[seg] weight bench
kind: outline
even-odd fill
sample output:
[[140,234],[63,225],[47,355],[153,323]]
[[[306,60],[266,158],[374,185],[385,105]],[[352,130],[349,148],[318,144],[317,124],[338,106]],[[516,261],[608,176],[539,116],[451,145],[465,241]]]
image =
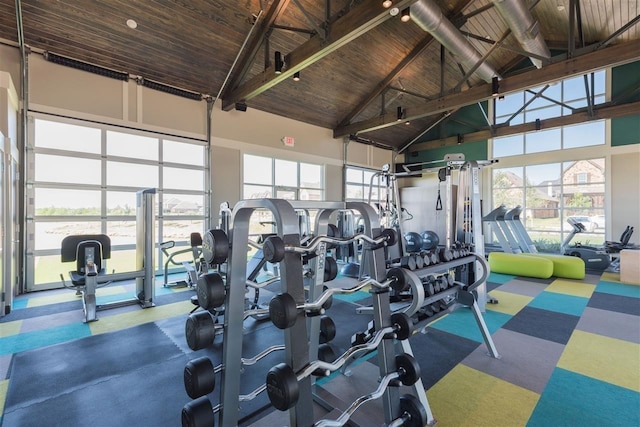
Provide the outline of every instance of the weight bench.
[[75,290],[78,295],[82,295],[84,318],[85,323],[97,320],[96,291],[97,287],[107,285],[111,281],[106,277],[103,261],[110,258],[111,252],[111,242],[109,237],[103,234],[94,235],[74,235],[65,237],[61,244],[61,262],[71,262],[76,261],[76,269],[69,272],[72,286],[67,286],[62,274],[60,275],[64,286]]

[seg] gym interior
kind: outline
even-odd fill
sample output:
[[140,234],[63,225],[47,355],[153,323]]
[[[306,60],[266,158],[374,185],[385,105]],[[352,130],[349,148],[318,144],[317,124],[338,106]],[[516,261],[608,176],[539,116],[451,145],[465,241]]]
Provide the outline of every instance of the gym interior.
[[504,0],[222,1],[163,2],[14,0],[0,3],[0,278],[0,426],[190,426],[529,426],[640,426],[640,4],[625,0]]

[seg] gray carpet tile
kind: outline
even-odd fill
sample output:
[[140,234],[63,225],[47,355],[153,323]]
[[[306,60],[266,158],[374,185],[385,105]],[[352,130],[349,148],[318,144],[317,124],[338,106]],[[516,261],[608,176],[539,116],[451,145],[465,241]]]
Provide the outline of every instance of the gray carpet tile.
[[496,359],[489,356],[484,346],[479,347],[462,361],[464,365],[538,393],[542,392],[555,367],[564,349],[564,345],[501,328],[492,337],[501,357]]
[[640,317],[634,315],[589,307],[587,307],[584,311],[576,327],[576,329],[601,335],[628,341],[640,344]]

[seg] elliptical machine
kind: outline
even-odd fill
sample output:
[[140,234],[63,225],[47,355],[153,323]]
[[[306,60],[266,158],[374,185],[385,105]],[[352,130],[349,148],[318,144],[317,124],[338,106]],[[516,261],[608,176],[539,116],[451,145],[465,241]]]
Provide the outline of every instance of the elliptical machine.
[[580,233],[587,232],[586,228],[582,223],[577,221],[573,218],[568,218],[567,221],[573,228],[573,229],[561,244],[560,250],[561,254],[580,257],[584,261],[586,270],[602,271],[606,270],[611,264],[611,259],[605,248],[598,248],[590,246],[584,246],[579,243],[569,247],[569,244],[575,235]]

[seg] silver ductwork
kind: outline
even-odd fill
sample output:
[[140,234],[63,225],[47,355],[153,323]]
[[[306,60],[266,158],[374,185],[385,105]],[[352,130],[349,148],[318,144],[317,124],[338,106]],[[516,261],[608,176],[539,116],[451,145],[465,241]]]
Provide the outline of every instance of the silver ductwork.
[[[410,15],[412,20],[425,31],[429,32],[438,41],[448,50],[455,55],[458,61],[468,70],[475,66],[482,58],[479,53],[456,27],[445,17],[440,8],[433,0],[420,0],[410,5]],[[474,72],[487,82],[491,82],[493,77],[499,76],[496,70],[487,62],[483,62]]]
[[[539,31],[539,23],[533,17],[530,12],[528,7],[523,0],[493,0],[493,4],[507,24],[522,47],[526,51],[546,58],[550,58],[550,52],[542,35]],[[542,68],[543,63],[539,58],[531,57],[529,58],[537,68]]]

